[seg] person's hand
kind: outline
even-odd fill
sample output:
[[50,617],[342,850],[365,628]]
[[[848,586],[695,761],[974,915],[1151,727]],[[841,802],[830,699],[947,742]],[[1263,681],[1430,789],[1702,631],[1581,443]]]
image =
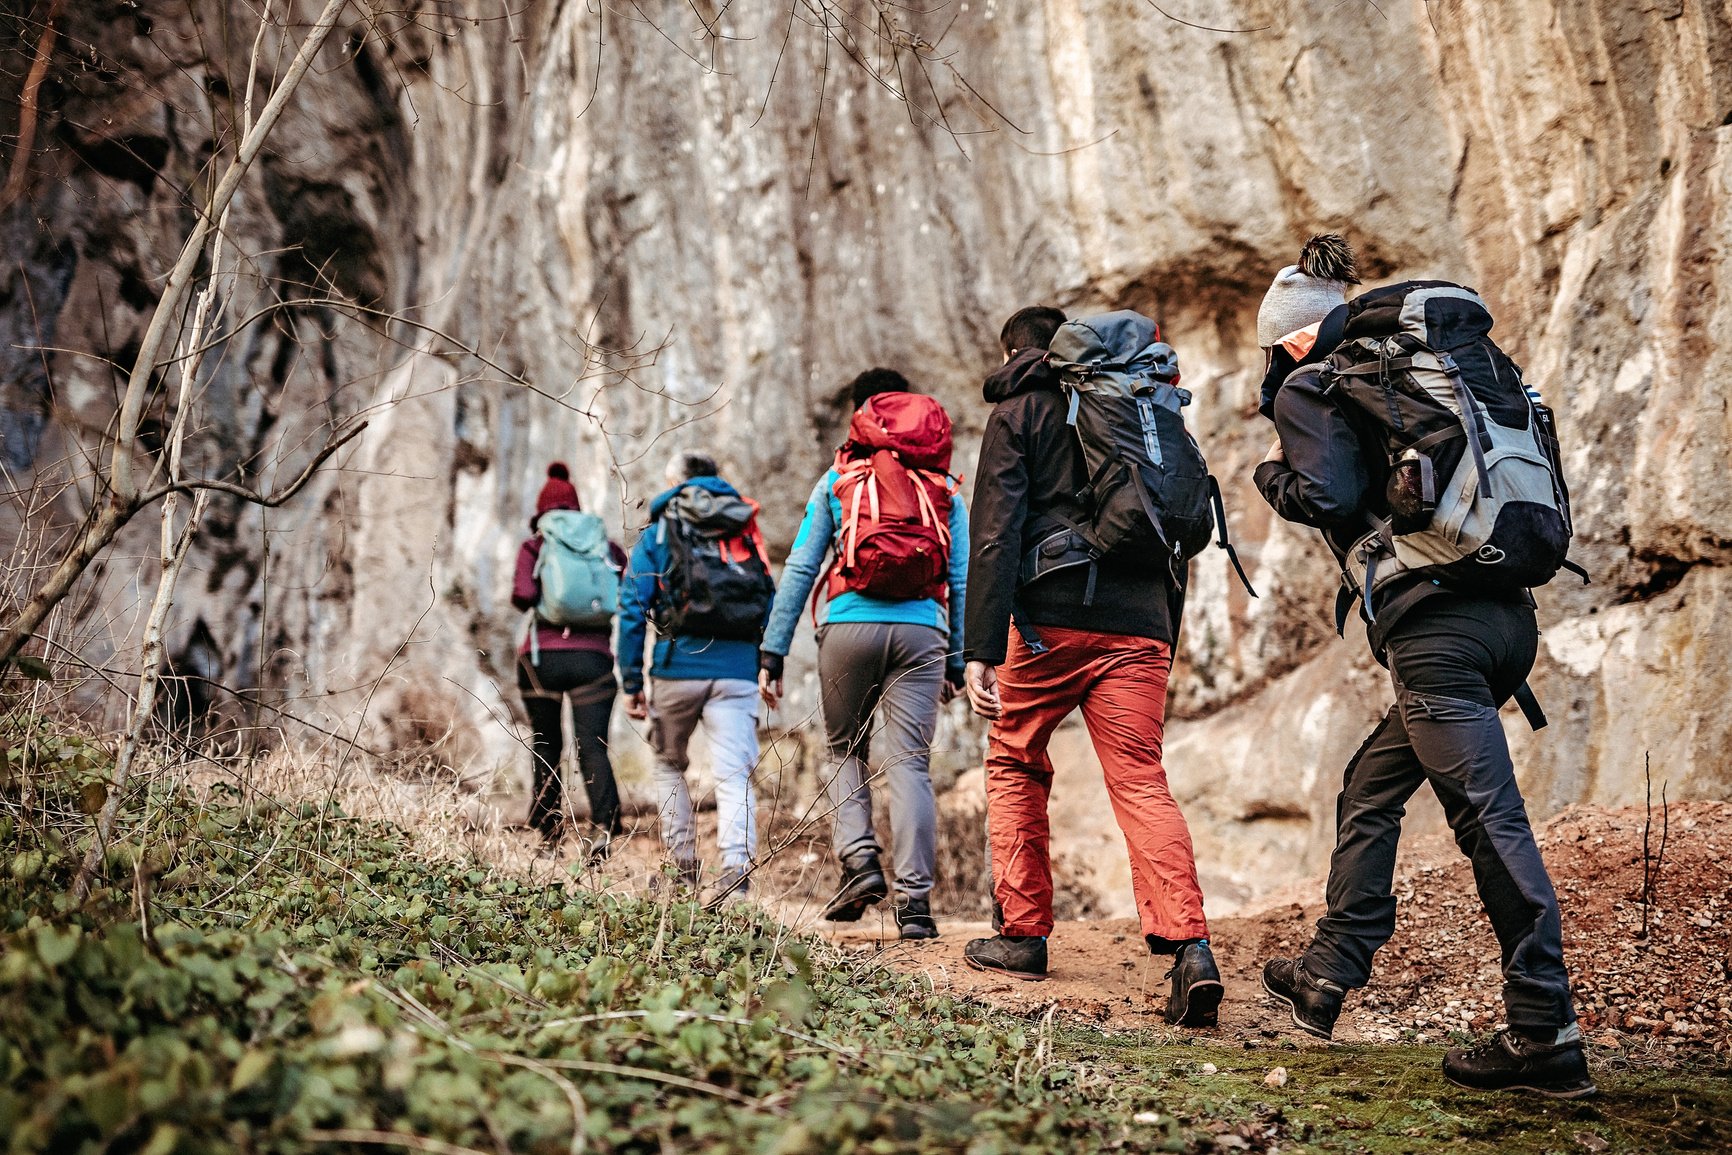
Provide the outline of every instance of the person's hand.
[[760,696],[767,709],[774,710],[778,705],[783,692],[783,680],[779,677],[772,677],[769,670],[761,669],[758,676],[758,687]]
[[1267,462],[1273,462],[1286,463],[1286,456],[1280,439],[1277,437],[1262,461]]
[[997,680],[996,667],[980,661],[969,661],[965,671],[965,686],[970,704],[976,714],[991,719],[997,719],[1002,712]]
[[944,680],[941,687],[940,705],[947,705],[959,695],[965,693],[965,667],[960,665],[946,667]]
[[648,713],[648,703],[644,692],[640,690],[627,696],[626,703],[626,711],[629,718],[639,721],[647,719]]

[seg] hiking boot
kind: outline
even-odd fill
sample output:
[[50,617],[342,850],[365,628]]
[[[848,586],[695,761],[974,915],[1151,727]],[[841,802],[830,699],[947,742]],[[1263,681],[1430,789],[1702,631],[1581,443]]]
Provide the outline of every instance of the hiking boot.
[[1333,1029],[1341,1011],[1346,991],[1339,984],[1312,976],[1298,959],[1274,959],[1266,964],[1263,973],[1264,991],[1289,1006],[1293,1023],[1306,1032],[1327,1040],[1332,1039]]
[[1598,1093],[1590,1078],[1580,1035],[1565,1043],[1542,1043],[1512,1029],[1501,1029],[1488,1040],[1471,1047],[1449,1049],[1443,1061],[1443,1074],[1453,1083],[1476,1090],[1524,1090],[1559,1099],[1584,1098]]
[[876,856],[857,867],[844,867],[841,887],[823,910],[822,919],[835,922],[858,922],[868,907],[884,900],[889,894],[888,883]]
[[1224,992],[1220,974],[1207,941],[1203,940],[1180,945],[1174,955],[1174,963],[1168,974],[1171,979],[1171,989],[1164,1013],[1166,1023],[1188,1027],[1213,1027],[1217,1025],[1218,1011]]
[[965,947],[964,960],[971,968],[986,972],[1006,974],[1024,980],[1037,981],[1047,979],[1047,943],[1043,936],[998,936],[972,940]]
[[611,834],[604,830],[599,830],[593,834],[580,840],[580,860],[590,866],[598,866],[606,861],[611,854],[612,840]]
[[936,923],[930,913],[929,899],[910,899],[898,893],[894,903],[895,918],[899,928],[899,937],[904,940],[922,940],[935,938],[939,935]]
[[677,861],[673,863],[674,869],[671,876],[665,865],[649,880],[649,893],[654,896],[670,893],[677,897],[681,895],[696,892],[700,887],[702,868],[697,860]]
[[721,872],[706,901],[706,906],[716,906],[727,900],[740,900],[747,897],[750,889],[750,866],[726,866]]

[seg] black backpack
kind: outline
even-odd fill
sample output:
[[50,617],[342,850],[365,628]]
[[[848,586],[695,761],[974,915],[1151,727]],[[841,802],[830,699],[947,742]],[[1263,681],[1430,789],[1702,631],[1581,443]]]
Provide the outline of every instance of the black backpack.
[[686,486],[668,504],[656,527],[669,558],[650,620],[663,637],[686,636],[759,642],[774,594],[774,585],[756,521],[756,506],[742,497],[714,493],[699,486]]
[[1089,481],[1074,497],[1080,517],[1056,519],[1052,530],[1039,532],[1021,567],[1023,584],[1058,569],[1085,563],[1091,567],[1085,603],[1093,602],[1095,563],[1104,558],[1144,562],[1168,570],[1176,587],[1184,586],[1188,561],[1208,545],[1215,532],[1250,596],[1256,596],[1230,542],[1219,488],[1181,414],[1191,395],[1177,386],[1179,375],[1176,351],[1162,340],[1155,321],[1129,310],[1064,323],[1049,344],[1048,362],[1057,372],[1068,401],[1068,422],[1077,432]]
[[1562,568],[1587,576],[1566,558],[1573,527],[1553,415],[1525,385],[1520,370],[1488,336],[1494,322],[1483,300],[1471,290],[1446,281],[1410,281],[1369,291],[1349,304],[1342,344],[1327,356],[1319,375],[1324,394],[1370,421],[1382,435],[1390,469],[1387,493],[1389,518],[1370,518],[1367,530],[1348,550],[1341,618],[1355,596],[1366,598],[1366,615],[1372,617],[1368,594],[1397,575],[1419,573],[1466,591],[1502,592],[1544,585]]

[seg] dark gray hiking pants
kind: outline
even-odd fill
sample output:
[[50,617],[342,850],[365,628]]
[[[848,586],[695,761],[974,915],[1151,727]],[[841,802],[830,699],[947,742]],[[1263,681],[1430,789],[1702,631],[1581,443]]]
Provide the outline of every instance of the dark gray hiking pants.
[[1415,606],[1397,623],[1386,642],[1397,701],[1347,766],[1337,812],[1337,840],[1327,884],[1327,910],[1303,959],[1306,971],[1353,989],[1367,985],[1374,953],[1393,935],[1397,913],[1391,887],[1404,804],[1427,781],[1441,802],[1459,847],[1470,857],[1478,892],[1501,946],[1507,1021],[1514,1027],[1538,1030],[1563,1027],[1576,1021],[1562,951],[1559,907],[1525,810],[1497,709],[1522,684],[1535,658],[1538,633],[1530,606],[1440,594]]
[[873,825],[868,769],[888,785],[895,889],[910,899],[926,899],[932,889],[935,866],[937,816],[929,762],[946,665],[946,635],[935,627],[906,623],[829,623],[818,631],[820,688],[829,759],[825,784],[832,813],[833,847],[842,864],[853,868],[882,853]]

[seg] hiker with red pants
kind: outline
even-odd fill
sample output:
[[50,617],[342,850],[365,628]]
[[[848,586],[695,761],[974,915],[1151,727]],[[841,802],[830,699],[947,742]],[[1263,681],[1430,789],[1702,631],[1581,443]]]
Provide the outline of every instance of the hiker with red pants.
[[834,464],[816,483],[784,569],[760,655],[760,689],[772,708],[781,696],[785,658],[808,596],[812,594],[819,649],[820,694],[829,763],[825,780],[835,852],[842,867],[842,883],[822,914],[828,921],[853,922],[891,893],[872,816],[871,779],[881,776],[889,788],[895,916],[901,939],[927,939],[938,935],[930,904],[936,861],[937,814],[928,765],[939,706],[959,689],[963,678],[960,645],[968,546],[968,516],[948,474],[952,444],[950,419],[936,399],[914,393],[901,373],[872,368],[849,386],[856,409]]
[[589,841],[589,857],[605,857],[611,838],[621,832],[621,807],[608,747],[609,723],[616,692],[611,644],[612,622],[618,603],[619,577],[627,557],[618,545],[609,540],[600,518],[583,511],[565,463],[551,463],[530,522],[531,533],[518,552],[511,603],[531,618],[517,658],[518,683],[532,730],[533,775],[528,821],[551,847],[559,843],[567,831],[560,771],[563,743],[561,714],[570,701],[579,763],[596,832]]
[[1281,518],[1320,529],[1343,573],[1335,611],[1339,631],[1356,605],[1374,655],[1391,673],[1396,701],[1346,766],[1336,812],[1337,839],[1326,885],[1327,910],[1302,954],[1266,963],[1264,989],[1289,1007],[1295,1026],[1329,1039],[1348,992],[1369,983],[1373,957],[1396,930],[1393,872],[1406,803],[1421,786],[1429,783],[1472,866],[1477,890],[1500,945],[1507,1027],[1479,1045],[1448,1050],[1442,1066],[1447,1079],[1477,1089],[1520,1089],[1568,1099],[1594,1094],[1563,955],[1560,909],[1519,789],[1498,708],[1514,697],[1536,730],[1545,720],[1525,683],[1539,646],[1532,589],[1569,568],[1570,503],[1551,415],[1491,338],[1492,314],[1473,290],[1445,281],[1410,281],[1373,289],[1347,302],[1346,287],[1358,283],[1352,251],[1342,237],[1322,233],[1305,242],[1298,262],[1277,274],[1259,309],[1256,335],[1268,358],[1260,411],[1274,422],[1279,437],[1255,472],[1256,487]]
[[[1123,312],[1068,325],[1062,311],[1038,305],[1013,314],[1000,334],[1005,363],[985,381],[985,398],[994,405],[984,432],[973,496],[974,532],[968,579],[965,685],[974,711],[991,720],[986,764],[989,840],[998,935],[969,942],[964,958],[971,967],[1027,979],[1045,979],[1053,897],[1047,806],[1056,773],[1047,746],[1060,721],[1079,707],[1103,770],[1115,817],[1125,835],[1141,928],[1151,953],[1173,958],[1166,1021],[1194,1027],[1215,1025],[1223,988],[1208,942],[1209,932],[1188,827],[1169,789],[1161,758],[1164,715],[1186,560],[1209,536],[1208,474],[1176,411],[1189,397],[1177,388],[1177,358],[1149,319]],[[1102,370],[1098,398],[1070,387],[1053,351],[1062,326],[1076,356],[1089,347]],[[1194,482],[1185,492],[1158,490],[1151,442]],[[1103,467],[1090,471],[1087,456],[1105,452]]]

